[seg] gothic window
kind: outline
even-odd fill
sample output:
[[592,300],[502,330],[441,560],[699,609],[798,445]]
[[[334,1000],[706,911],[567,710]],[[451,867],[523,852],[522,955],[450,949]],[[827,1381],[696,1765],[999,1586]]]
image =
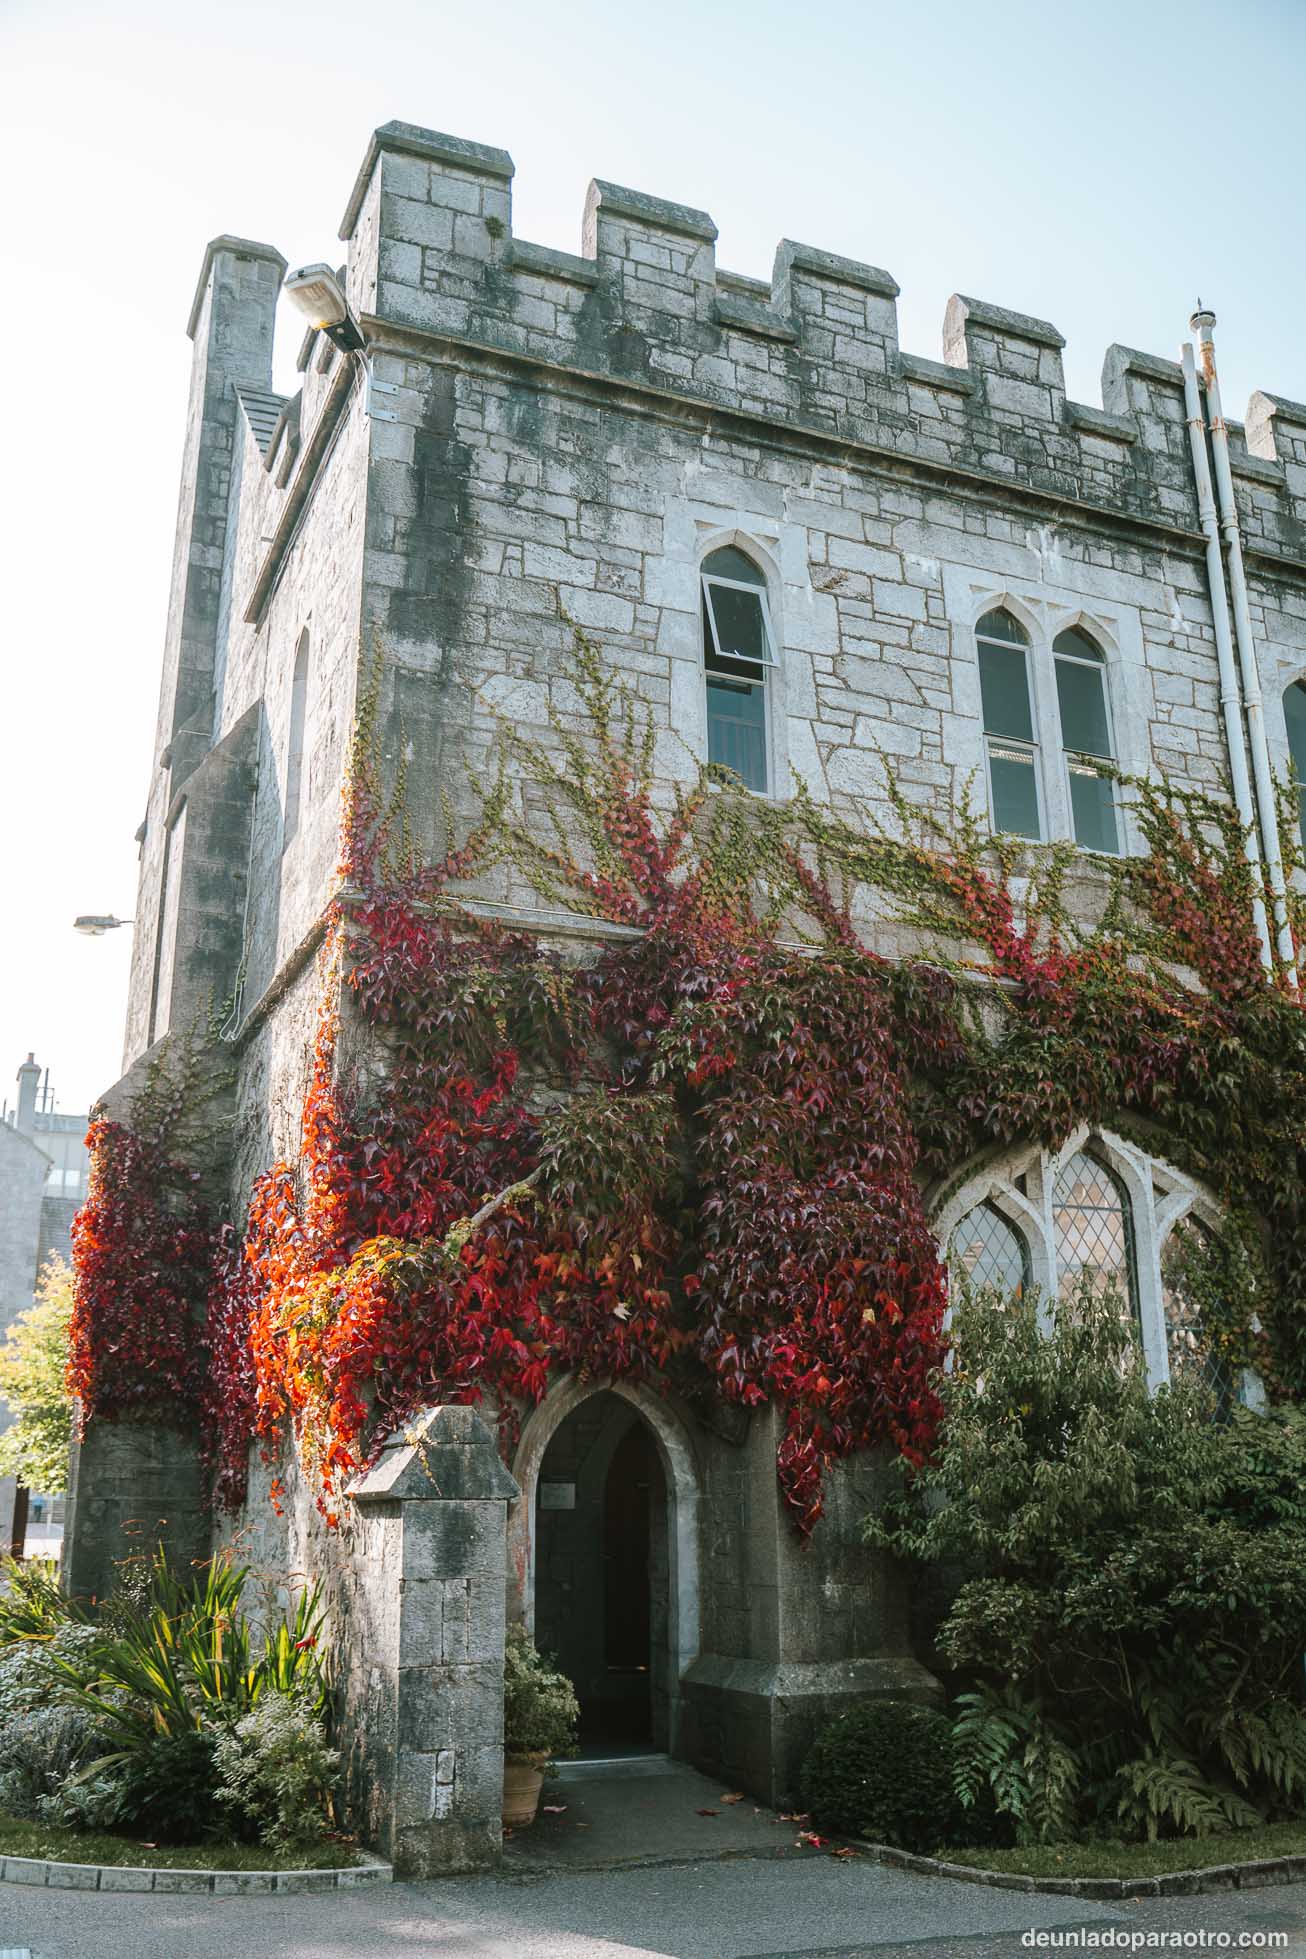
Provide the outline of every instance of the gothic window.
[[1168,1370],[1171,1381],[1186,1377],[1200,1381],[1214,1397],[1217,1418],[1224,1417],[1235,1398],[1235,1385],[1226,1359],[1212,1346],[1202,1327],[1199,1305],[1187,1283],[1188,1253],[1209,1248],[1212,1233],[1199,1218],[1187,1217],[1171,1233],[1162,1256],[1161,1269]]
[[979,620],[976,631],[991,812],[995,830],[1038,840],[1042,835],[1038,773],[1038,750],[1031,704],[1028,664],[1028,636],[1007,611],[995,608]]
[[765,794],[769,786],[767,675],[776,664],[763,573],[743,551],[732,545],[712,551],[701,563],[701,595],[709,762],[731,768],[749,789]]
[[996,1288],[1007,1294],[1022,1292],[1028,1282],[1028,1251],[1023,1237],[991,1202],[985,1201],[966,1213],[954,1230],[951,1241],[949,1263],[953,1277],[972,1290]]
[[1137,1306],[1129,1204],[1117,1178],[1091,1155],[1081,1149],[1064,1165],[1056,1181],[1053,1213],[1059,1296],[1066,1297],[1086,1280],[1095,1294],[1117,1293],[1131,1322],[1137,1322]]
[[955,1293],[992,1286],[1008,1293],[1035,1288],[1041,1302],[1069,1298],[1081,1283],[1121,1299],[1124,1316],[1139,1342],[1149,1382],[1157,1387],[1190,1368],[1198,1369],[1223,1410],[1235,1400],[1263,1406],[1263,1390],[1252,1370],[1232,1371],[1213,1356],[1203,1334],[1192,1283],[1185,1285],[1186,1250],[1210,1241],[1211,1202],[1186,1176],[1120,1137],[1104,1130],[1083,1133],[1058,1153],[1028,1144],[978,1169],[973,1179],[956,1186],[934,1222]]
[[1306,852],[1306,682],[1299,680],[1293,682],[1284,693],[1283,704],[1290,757],[1297,782],[1297,808],[1303,851]]
[[1119,847],[1113,783],[1093,766],[1097,762],[1114,760],[1103,655],[1095,641],[1078,626],[1059,633],[1053,645],[1062,743],[1068,776],[1072,826],[1075,841],[1085,848],[1117,855]]
[[300,636],[296,651],[292,679],[285,784],[285,797],[283,817],[283,847],[290,842],[298,830],[303,787],[304,755],[310,646],[310,633],[305,629]]

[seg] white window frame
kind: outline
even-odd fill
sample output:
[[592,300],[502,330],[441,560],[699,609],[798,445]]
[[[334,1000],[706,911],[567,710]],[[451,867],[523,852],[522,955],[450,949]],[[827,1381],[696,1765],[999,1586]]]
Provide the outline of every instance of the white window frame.
[[[760,789],[745,785],[749,793],[769,800],[776,794],[776,765],[773,735],[774,700],[769,675],[779,668],[769,602],[767,573],[742,540],[732,539],[729,543],[715,542],[703,553],[699,567],[701,606],[709,624],[714,652],[718,659],[763,667],[762,679],[756,682],[745,675],[723,677],[761,690],[763,706],[763,746],[765,781]],[[722,649],[710,590],[714,587],[745,592],[759,600],[766,652],[761,660]],[[705,560],[718,550],[733,548],[755,565],[758,575],[757,583],[729,578],[704,570]],[[699,661],[702,672],[705,735],[710,746],[710,710],[707,691],[710,674],[703,651]]]
[[[1109,1130],[1081,1125],[1054,1151],[1027,1144],[977,1166],[935,1198],[933,1229],[945,1263],[957,1224],[975,1207],[987,1201],[1021,1235],[1026,1246],[1031,1285],[1039,1291],[1042,1321],[1048,1325],[1059,1277],[1055,1213],[1057,1180],[1063,1168],[1082,1150],[1108,1168],[1124,1193],[1132,1248],[1135,1301],[1149,1386],[1154,1390],[1170,1380],[1162,1265],[1167,1242],[1178,1223],[1192,1215],[1217,1232],[1223,1221],[1219,1204],[1192,1179]],[[1236,1386],[1239,1400],[1250,1406],[1264,1405],[1264,1390],[1254,1370],[1246,1369]]]
[[[1074,835],[1074,816],[1070,780],[1075,759],[1083,766],[1092,761],[1108,762],[1116,770],[1120,767],[1110,671],[1105,649],[1089,624],[1076,620],[1073,627],[1065,625],[1059,627],[1051,642],[1052,674],[1065,784],[1066,803],[1069,817],[1069,840],[1075,842],[1077,848],[1093,856],[1116,857],[1126,855],[1119,783],[1110,776],[1100,776],[1096,769],[1089,771],[1109,785],[1118,846],[1115,852],[1101,851],[1078,842]],[[1108,738],[1112,751],[1110,756],[1092,757],[1085,751],[1073,749],[1065,742],[1061,721],[1059,691],[1056,687],[1056,668],[1061,661],[1088,668],[1097,673],[1101,680]],[[1100,656],[1096,659],[1057,650],[1056,642],[1064,632],[1078,629],[1098,647]]]
[[980,620],[993,611],[1005,611],[1027,637],[1021,642],[980,632],[978,619],[972,635],[977,671],[979,664],[979,647],[985,644],[1006,651],[1019,650],[1024,658],[1026,689],[1033,734],[1028,744],[1016,738],[991,734],[983,724],[982,689],[981,694],[981,726],[985,759],[985,776],[988,798],[990,827],[995,835],[1020,836],[1021,833],[999,830],[991,768],[994,745],[1027,752],[1032,764],[1039,832],[1038,839],[1023,839],[1032,842],[1048,841],[1048,817],[1044,792],[1039,719],[1036,702],[1032,654],[1034,646],[1025,624],[1009,606],[995,604],[980,615]]
[[[1063,561],[1055,569],[1074,583],[1052,583],[1052,560],[1034,561],[1035,576],[954,563],[943,565],[944,601],[952,637],[954,709],[945,719],[945,749],[984,786],[984,809],[991,819],[992,805],[979,678],[977,627],[987,611],[1006,610],[1027,634],[1028,669],[1038,758],[1037,773],[1044,842],[1074,842],[1074,830],[1056,684],[1054,641],[1071,626],[1081,628],[1102,651],[1107,710],[1116,768],[1127,777],[1153,774],[1151,731],[1156,712],[1140,606],[1120,598],[1118,577],[1097,567]],[[1132,855],[1143,846],[1129,803],[1112,784],[1120,857]],[[1076,845],[1088,859],[1107,854]]]

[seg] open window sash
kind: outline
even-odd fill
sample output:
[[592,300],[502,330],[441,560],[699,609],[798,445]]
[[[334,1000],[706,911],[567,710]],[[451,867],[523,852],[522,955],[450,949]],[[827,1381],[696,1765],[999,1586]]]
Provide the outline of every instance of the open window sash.
[[762,678],[760,670],[777,667],[765,591],[760,586],[705,573],[701,575],[704,606],[713,652],[723,672],[743,678]]

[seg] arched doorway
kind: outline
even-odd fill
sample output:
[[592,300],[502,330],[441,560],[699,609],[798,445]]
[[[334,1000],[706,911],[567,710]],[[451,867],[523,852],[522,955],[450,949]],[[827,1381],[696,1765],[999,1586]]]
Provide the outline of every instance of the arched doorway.
[[589,1757],[676,1751],[680,1677],[697,1652],[696,1485],[688,1443],[664,1404],[640,1388],[586,1389],[570,1383],[561,1385],[526,1423],[514,1471],[522,1493],[510,1526],[516,1597],[509,1605],[531,1624],[537,1643],[574,1680],[582,1711],[581,1747]]

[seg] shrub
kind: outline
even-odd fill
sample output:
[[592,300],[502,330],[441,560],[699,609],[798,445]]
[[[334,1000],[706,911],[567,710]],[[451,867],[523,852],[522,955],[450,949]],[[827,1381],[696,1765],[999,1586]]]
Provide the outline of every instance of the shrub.
[[339,1768],[339,1752],[328,1746],[323,1721],[299,1698],[272,1690],[261,1697],[256,1706],[232,1727],[217,1733],[214,1748],[218,1799],[275,1852],[287,1852],[311,1846],[322,1837]]
[[163,1843],[195,1842],[217,1833],[224,1819],[218,1798],[214,1734],[202,1725],[172,1731],[134,1735],[130,1745],[101,1756],[93,1765],[93,1774],[116,1773],[122,1783],[121,1819],[144,1836]]
[[93,1719],[83,1711],[62,1705],[36,1705],[10,1716],[0,1727],[0,1807],[21,1818],[48,1821],[59,1820],[60,1798],[65,1784],[87,1765],[103,1744]]
[[566,1755],[575,1751],[579,1709],[571,1680],[548,1666],[521,1625],[509,1627],[505,1649],[504,1682],[504,1748],[508,1754]]
[[109,1622],[95,1629],[75,1655],[52,1653],[50,1663],[66,1699],[93,1718],[101,1734],[102,1750],[83,1775],[117,1780],[122,1788],[122,1819],[163,1841],[184,1841],[210,1833],[222,1820],[215,1752],[222,1731],[236,1727],[264,1696],[293,1694],[315,1718],[324,1716],[329,1695],[318,1646],[321,1612],[316,1589],[301,1596],[293,1622],[275,1625],[257,1651],[239,1604],[247,1572],[220,1560],[183,1580],[159,1552],[150,1565],[137,1604],[120,1604]]
[[803,1803],[819,1828],[926,1853],[958,1839],[961,1811],[954,1789],[952,1732],[949,1718],[935,1709],[904,1701],[880,1700],[858,1704],[823,1729],[807,1757],[802,1774]]
[[962,1578],[938,1637],[941,1650],[970,1690],[959,1706],[959,1793],[972,1801],[985,1783],[1023,1841],[1052,1841],[1072,1830],[1148,1836],[1203,1833],[1298,1812],[1306,1789],[1306,1718],[1301,1657],[1306,1638],[1306,1412],[1289,1407],[1258,1415],[1237,1407],[1216,1423],[1209,1393],[1185,1382],[1152,1394],[1118,1299],[1083,1292],[1052,1305],[1044,1328],[1036,1299],[961,1298],[954,1325],[956,1364],[938,1383],[945,1412],[941,1453],[867,1529],[900,1556],[959,1570]]
[[91,1617],[86,1609],[68,1598],[60,1590],[52,1567],[34,1561],[21,1563],[11,1558],[0,1559],[0,1650],[16,1640],[49,1637],[68,1621],[85,1622]]

